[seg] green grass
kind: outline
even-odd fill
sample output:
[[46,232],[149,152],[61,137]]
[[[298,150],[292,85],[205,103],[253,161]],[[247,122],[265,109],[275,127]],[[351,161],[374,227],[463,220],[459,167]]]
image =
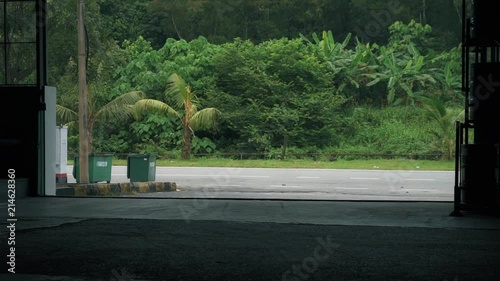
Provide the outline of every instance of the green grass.
[[[161,159],[157,160],[157,166],[170,167],[223,167],[246,168],[296,168],[319,169],[358,169],[381,170],[424,170],[447,171],[451,171],[455,169],[454,161],[413,160],[403,159],[382,159],[360,160],[317,161],[311,160],[287,160],[283,161],[277,160],[238,160],[214,158],[196,158],[198,159],[184,160]],[[122,166],[126,166],[128,161],[120,159],[113,159],[113,165]],[[73,161],[68,160],[68,165],[73,165]]]

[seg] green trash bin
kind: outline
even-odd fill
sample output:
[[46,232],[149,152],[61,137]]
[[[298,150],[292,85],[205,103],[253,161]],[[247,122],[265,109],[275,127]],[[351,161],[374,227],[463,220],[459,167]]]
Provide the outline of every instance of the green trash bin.
[[[89,155],[89,183],[105,182],[110,183],[111,179],[112,167],[112,163],[113,153],[93,153]],[[79,155],[75,157],[75,162],[73,166],[73,175],[77,182],[80,183]]]
[[151,153],[149,154],[134,154],[128,155],[127,162],[127,178],[129,178],[131,182],[150,182],[155,181],[156,173],[156,159],[157,153]]

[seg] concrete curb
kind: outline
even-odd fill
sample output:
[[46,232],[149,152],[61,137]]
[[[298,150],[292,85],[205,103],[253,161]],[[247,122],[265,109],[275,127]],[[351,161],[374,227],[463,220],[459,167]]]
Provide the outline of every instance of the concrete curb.
[[134,195],[140,193],[169,192],[177,191],[177,186],[175,182],[172,183],[168,182],[140,182],[132,183],[128,182],[126,183],[104,183],[82,184],[73,183],[67,184],[58,184],[56,191],[56,196],[101,196]]

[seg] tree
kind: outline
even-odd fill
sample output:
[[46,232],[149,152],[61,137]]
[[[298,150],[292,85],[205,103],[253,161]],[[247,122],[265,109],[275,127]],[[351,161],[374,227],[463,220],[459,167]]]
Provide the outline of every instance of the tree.
[[[199,110],[200,104],[195,94],[189,85],[187,85],[183,78],[176,73],[169,75],[167,89],[165,93],[167,100],[173,98],[174,107],[162,101],[151,99],[144,99],[137,102],[134,106],[137,119],[142,113],[158,111],[168,115],[174,116],[180,119],[182,126],[183,133],[182,142],[182,158],[186,159],[190,158],[191,150],[191,141],[195,131],[198,130],[214,128],[220,112],[217,108],[207,108]],[[174,110],[175,106],[179,110]]]
[[290,137],[294,137],[300,133],[294,129],[302,125],[299,110],[290,108],[284,107],[277,105],[265,116],[265,122],[270,128],[277,137],[281,137],[283,139],[282,143],[280,159],[284,161],[286,157],[286,153]]
[[[67,71],[66,66],[70,60],[77,60],[78,44],[78,32],[74,32],[78,29],[78,21],[76,20],[78,16],[77,9],[75,9],[75,1],[67,1],[47,0],[48,20],[47,32],[48,40],[49,79],[50,83],[56,85],[61,77],[65,75]],[[90,60],[100,53],[106,52],[110,46],[109,42],[115,42],[109,31],[109,25],[102,21],[99,4],[100,0],[85,0],[85,8],[84,12],[85,26],[85,32],[84,36],[87,44],[87,58]],[[91,80],[94,74],[91,66],[88,70],[88,79]]]
[[87,54],[85,38],[84,15],[84,0],[80,0],[78,4],[78,57],[79,97],[78,101],[79,106],[78,110],[79,130],[79,160],[81,179],[82,183],[89,183],[89,175],[88,158],[90,146],[90,137],[88,123],[88,106],[87,69],[86,62]]
[[213,104],[219,104],[224,116],[221,121],[220,137],[216,141],[220,147],[239,152],[266,153],[278,148],[315,146],[319,148],[335,144],[337,139],[336,126],[339,117],[338,110],[344,99],[338,93],[338,88],[332,81],[333,72],[325,61],[317,56],[316,49],[306,44],[300,39],[285,39],[273,40],[256,45],[248,40],[237,40],[233,43],[227,44],[212,59],[212,67],[216,81],[216,88],[213,95],[206,96]]
[[[123,94],[115,98],[104,105],[100,106],[102,104],[99,99],[103,97],[97,94],[97,92],[99,87],[92,83],[89,88],[88,99],[87,130],[88,138],[87,142],[89,154],[92,150],[93,136],[93,132],[96,122],[99,122],[107,120],[118,120],[134,117],[132,106],[137,102],[145,98],[145,94],[140,91],[135,91]],[[60,121],[69,125],[71,125],[79,120],[77,111],[61,105],[57,105],[55,110]]]

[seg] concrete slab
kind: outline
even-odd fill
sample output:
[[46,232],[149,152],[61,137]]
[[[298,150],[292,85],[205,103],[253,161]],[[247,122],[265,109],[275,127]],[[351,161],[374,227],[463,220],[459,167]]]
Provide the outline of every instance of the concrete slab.
[[[16,235],[16,272],[34,280],[43,276],[69,276],[68,281],[83,280],[129,281],[138,280],[170,281],[193,280],[243,280],[322,281],[326,280],[423,281],[494,281],[500,279],[500,230],[490,230],[408,227],[353,226],[309,224],[234,222],[230,221],[199,221],[131,219],[89,219],[55,227],[40,228],[18,231]],[[5,253],[7,244],[3,240],[0,245],[0,251]],[[0,280],[11,280],[9,275],[0,275]]]
[[[27,198],[19,201],[15,212],[20,221],[26,218],[67,219],[107,218],[136,219],[171,220],[182,220],[188,222],[194,220],[288,223],[363,226],[386,226],[409,227],[487,229],[500,229],[500,219],[496,217],[484,216],[472,213],[462,218],[448,216],[454,208],[452,203],[419,202],[327,201],[237,200],[193,199],[124,198],[74,198],[47,197],[43,198]],[[1,203],[0,208],[6,209],[6,203]],[[26,220],[27,225],[31,224]]]

